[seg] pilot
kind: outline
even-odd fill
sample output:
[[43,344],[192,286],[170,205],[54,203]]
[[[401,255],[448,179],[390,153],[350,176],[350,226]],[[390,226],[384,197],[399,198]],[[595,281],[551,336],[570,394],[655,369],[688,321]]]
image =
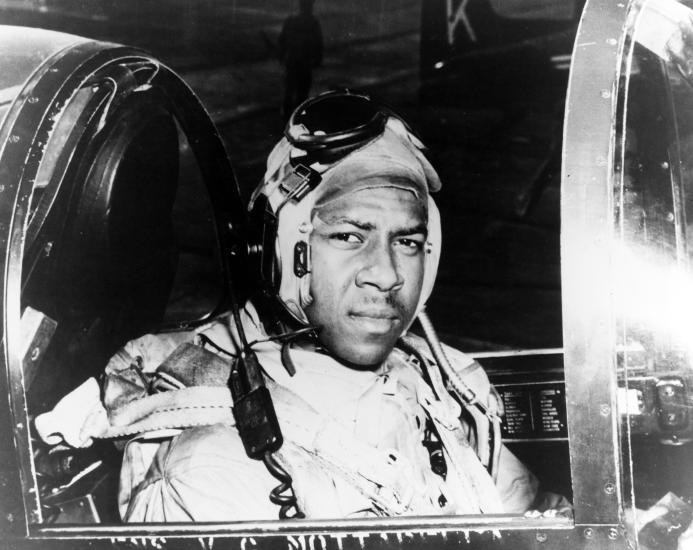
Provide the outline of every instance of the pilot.
[[[536,478],[499,442],[501,404],[479,363],[439,342],[423,309],[433,287],[441,246],[440,218],[431,194],[441,188],[439,177],[423,153],[423,145],[400,118],[361,94],[331,91],[303,103],[290,118],[285,135],[269,156],[264,180],[252,196],[250,208],[261,227],[263,257],[256,263],[264,291],[229,314],[194,330],[144,336],[128,343],[108,364],[103,388],[92,378],[35,421],[38,431],[48,442],[62,440],[76,447],[89,445],[95,437],[126,438],[118,501],[123,520],[136,522],[256,520],[283,517],[331,518],[410,515],[515,513],[566,505],[565,500],[538,494]],[[427,339],[415,336],[409,330],[418,315]]]

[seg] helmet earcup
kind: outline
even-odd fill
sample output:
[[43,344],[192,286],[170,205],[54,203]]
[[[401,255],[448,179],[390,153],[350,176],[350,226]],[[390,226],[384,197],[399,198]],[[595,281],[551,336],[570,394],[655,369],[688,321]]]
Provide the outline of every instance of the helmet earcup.
[[271,209],[267,197],[261,195],[255,202],[249,216],[247,247],[247,264],[248,279],[257,283],[257,290],[276,290],[279,283],[280,274],[275,251],[275,246],[277,226],[277,220]]

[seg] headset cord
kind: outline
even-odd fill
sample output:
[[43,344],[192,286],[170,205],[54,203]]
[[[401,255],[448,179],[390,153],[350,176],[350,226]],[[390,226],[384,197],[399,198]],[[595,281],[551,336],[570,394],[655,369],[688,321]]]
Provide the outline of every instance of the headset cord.
[[[305,516],[299,509],[292,485],[292,478],[276,460],[273,455],[271,450],[266,450],[262,456],[262,461],[271,475],[278,479],[281,483],[270,492],[269,498],[272,503],[280,506],[279,519],[305,518]],[[253,351],[247,341],[238,306],[234,296],[231,301],[232,317],[236,327],[242,351],[238,359],[242,362],[247,359],[248,354],[252,356],[258,370],[261,368]],[[246,375],[250,374],[257,378],[255,385],[260,385],[263,390],[267,391],[260,372],[248,373],[246,368]],[[267,393],[275,424],[277,422],[269,393]],[[288,514],[293,508],[294,512],[291,516]],[[232,396],[236,397],[232,386]],[[278,424],[274,427],[279,430]],[[231,376],[233,379],[233,370]]]
[[[269,499],[273,503],[280,506],[279,519],[301,519],[306,517],[298,507],[297,499],[293,490],[291,477],[270,452],[266,452],[263,456],[263,462],[270,473],[281,482],[280,484],[270,491]],[[294,511],[290,516],[289,513],[293,508]]]

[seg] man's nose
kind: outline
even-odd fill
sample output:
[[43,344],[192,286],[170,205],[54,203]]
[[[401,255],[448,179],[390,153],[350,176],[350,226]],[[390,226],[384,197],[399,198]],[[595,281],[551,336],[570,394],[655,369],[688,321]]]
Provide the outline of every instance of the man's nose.
[[398,289],[403,285],[404,280],[400,272],[394,250],[390,246],[384,245],[370,247],[366,253],[363,263],[356,276],[356,283],[358,287],[371,286],[385,292]]

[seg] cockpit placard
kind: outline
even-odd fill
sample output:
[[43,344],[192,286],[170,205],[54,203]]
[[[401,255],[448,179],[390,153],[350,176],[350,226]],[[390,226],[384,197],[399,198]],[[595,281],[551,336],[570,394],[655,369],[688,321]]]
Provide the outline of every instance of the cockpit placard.
[[565,390],[563,382],[540,382],[538,383],[498,385],[497,389],[501,396],[505,410],[505,421],[502,432],[504,439],[512,440],[525,439],[552,439],[567,438],[566,419]]

